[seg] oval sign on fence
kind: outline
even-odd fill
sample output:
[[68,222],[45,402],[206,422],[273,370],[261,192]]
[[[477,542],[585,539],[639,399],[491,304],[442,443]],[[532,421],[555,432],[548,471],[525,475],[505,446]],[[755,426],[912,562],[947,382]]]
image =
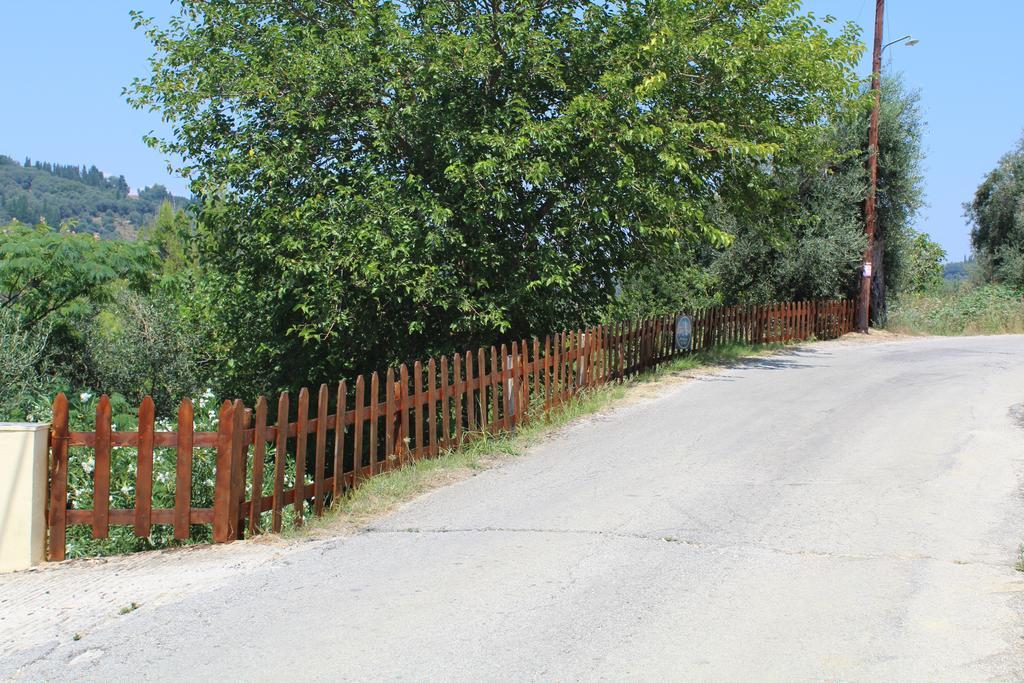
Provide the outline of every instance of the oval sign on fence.
[[692,322],[689,316],[685,315],[681,315],[676,318],[675,333],[675,351],[690,351],[692,343]]

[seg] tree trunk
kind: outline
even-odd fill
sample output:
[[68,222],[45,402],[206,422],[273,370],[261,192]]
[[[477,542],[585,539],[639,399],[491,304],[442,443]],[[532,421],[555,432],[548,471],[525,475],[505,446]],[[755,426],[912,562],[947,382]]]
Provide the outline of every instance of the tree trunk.
[[884,326],[887,318],[887,309],[884,262],[885,240],[876,238],[873,245],[870,320],[873,326]]

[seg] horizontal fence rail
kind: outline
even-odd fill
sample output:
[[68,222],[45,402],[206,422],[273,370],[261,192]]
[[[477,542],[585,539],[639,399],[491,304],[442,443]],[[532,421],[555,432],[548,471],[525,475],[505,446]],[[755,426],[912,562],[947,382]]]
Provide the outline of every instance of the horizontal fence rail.
[[[687,349],[676,348],[676,315],[569,331],[415,363],[319,387],[314,399],[305,387],[298,392],[294,409],[288,391],[278,397],[275,417],[263,396],[249,410],[240,399],[221,403],[216,432],[194,431],[194,405],[187,398],[180,403],[176,431],[156,431],[152,398],[141,401],[137,432],[113,432],[110,401],[104,395],[98,402],[93,432],[69,431],[69,403],[62,393],[55,398],[50,440],[49,559],[65,559],[67,525],[90,525],[93,538],[108,538],[110,525],[129,525],[138,537],[150,536],[153,525],[171,525],[175,539],[188,540],[193,525],[212,525],[213,542],[225,542],[266,531],[280,531],[287,517],[298,525],[309,515],[318,515],[335,500],[370,477],[446,451],[484,435],[508,431],[533,419],[544,419],[584,389],[627,378],[673,358],[728,343],[755,344],[838,337],[853,329],[854,307],[850,300],[707,308],[691,316],[692,341]],[[111,457],[114,447],[135,450],[134,508],[111,509]],[[82,508],[68,493],[68,465],[70,448],[92,449],[92,508]],[[153,508],[154,449],[172,449],[175,458],[172,508]],[[215,451],[212,507],[193,507],[193,459],[197,448]]]

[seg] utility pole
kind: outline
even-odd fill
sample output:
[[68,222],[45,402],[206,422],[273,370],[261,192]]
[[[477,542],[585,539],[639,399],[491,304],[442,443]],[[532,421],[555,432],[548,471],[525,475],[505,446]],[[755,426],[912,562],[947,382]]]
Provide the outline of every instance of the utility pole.
[[878,167],[878,136],[881,94],[881,62],[883,46],[883,34],[884,0],[876,0],[876,10],[872,70],[872,91],[874,100],[869,123],[868,162],[869,187],[865,205],[865,229],[867,240],[862,269],[860,299],[858,309],[858,330],[863,333],[868,333],[869,325],[869,313],[871,300],[872,264],[875,231],[877,222],[876,213],[876,198]]

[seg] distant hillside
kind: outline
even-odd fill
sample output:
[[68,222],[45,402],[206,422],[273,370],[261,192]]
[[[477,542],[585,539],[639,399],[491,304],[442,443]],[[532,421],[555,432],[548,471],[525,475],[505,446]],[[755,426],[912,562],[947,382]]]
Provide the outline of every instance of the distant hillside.
[[26,160],[23,164],[0,154],[0,226],[14,219],[26,223],[37,223],[42,219],[55,228],[68,219],[78,220],[78,231],[92,230],[104,237],[133,238],[138,230],[152,221],[163,201],[168,200],[177,208],[185,207],[189,200],[171,195],[164,186],[156,184],[139,191],[137,196],[130,196],[128,183],[123,176],[106,176],[94,166],[84,167]]
[[960,280],[965,280],[969,278],[971,270],[974,266],[974,259],[970,258],[962,261],[946,263],[943,267],[943,275],[945,280],[953,281]]

